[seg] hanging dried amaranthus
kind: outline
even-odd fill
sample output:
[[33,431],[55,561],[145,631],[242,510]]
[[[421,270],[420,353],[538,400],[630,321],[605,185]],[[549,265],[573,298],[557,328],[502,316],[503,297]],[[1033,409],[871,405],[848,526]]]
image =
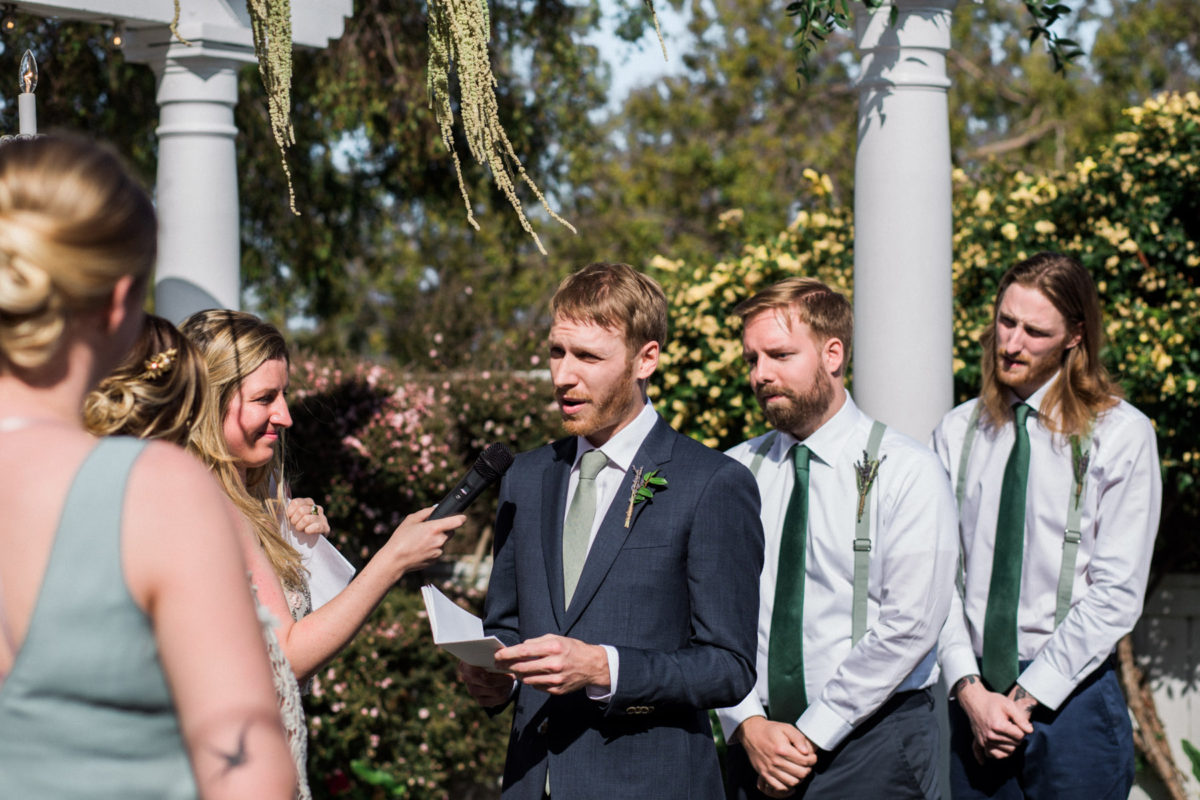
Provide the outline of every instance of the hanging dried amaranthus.
[[431,107],[439,124],[443,141],[452,157],[469,224],[478,229],[453,141],[454,112],[451,104],[449,73],[452,65],[456,70],[460,92],[460,113],[470,152],[477,162],[487,164],[498,187],[502,190],[519,217],[522,227],[533,239],[540,252],[545,255],[546,251],[525,215],[515,189],[513,170],[531,190],[551,217],[575,233],[575,228],[551,209],[543,194],[532,181],[514,150],[500,122],[495,92],[496,81],[491,70],[488,48],[490,37],[490,23],[486,0],[430,0],[428,4],[429,53],[428,80]]
[[178,27],[181,13],[180,0],[174,0],[174,11],[172,20],[169,25],[169,29],[176,40],[185,45],[191,46],[192,42],[184,38],[180,33]]
[[660,43],[664,57],[664,61],[669,61],[667,50],[660,26],[653,0],[643,0],[650,14],[655,28],[656,34]]
[[298,216],[291,173],[287,160],[287,149],[296,142],[290,117],[292,68],[292,36],[290,0],[247,0],[247,9],[250,16],[253,40],[261,78],[267,94],[269,114],[273,136],[280,151],[281,163],[287,182],[290,211]]

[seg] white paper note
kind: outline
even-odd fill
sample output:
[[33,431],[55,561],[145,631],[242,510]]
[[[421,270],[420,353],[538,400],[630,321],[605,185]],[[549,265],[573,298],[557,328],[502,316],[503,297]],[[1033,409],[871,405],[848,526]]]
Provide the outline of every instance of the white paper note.
[[459,606],[435,587],[427,584],[421,588],[435,644],[471,665],[496,670],[493,654],[504,645],[497,637],[484,635],[482,620]]

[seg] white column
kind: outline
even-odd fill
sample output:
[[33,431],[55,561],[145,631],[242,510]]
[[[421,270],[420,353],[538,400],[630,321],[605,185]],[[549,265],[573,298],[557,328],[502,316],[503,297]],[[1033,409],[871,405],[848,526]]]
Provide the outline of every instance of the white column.
[[137,42],[130,42],[131,57],[150,64],[158,77],[157,99],[160,109],[156,203],[159,220],[159,249],[156,276],[156,311],[176,323],[200,309],[214,307],[239,308],[240,268],[238,185],[233,108],[237,101],[237,73],[245,63],[254,61],[254,51],[244,45],[200,40],[189,46],[170,40],[166,28],[141,31]]
[[857,42],[862,54],[855,184],[854,306],[855,322],[853,377],[855,399],[866,412],[924,443],[940,418],[952,406],[951,162],[949,140],[945,54],[950,44],[951,12],[957,0],[894,0],[899,12],[894,25],[889,24],[890,4],[870,15],[861,4],[857,10]]

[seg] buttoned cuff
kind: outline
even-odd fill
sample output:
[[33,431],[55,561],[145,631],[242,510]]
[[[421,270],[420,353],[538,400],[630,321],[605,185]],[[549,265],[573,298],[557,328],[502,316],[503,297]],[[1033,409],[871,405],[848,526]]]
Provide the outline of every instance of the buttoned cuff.
[[727,743],[730,741],[738,728],[745,720],[755,716],[767,716],[756,690],[752,690],[737,706],[717,709],[716,713]]
[[819,700],[807,707],[795,726],[814,744],[821,749],[827,751],[834,750],[853,730],[853,726],[844,720],[826,704]]
[[1038,704],[1055,711],[1077,686],[1077,682],[1061,674],[1047,663],[1046,659],[1034,659],[1018,678],[1017,683],[1037,700]]
[[608,645],[599,645],[604,649],[606,654],[610,681],[608,689],[604,690],[599,687],[587,686],[585,691],[588,698],[598,702],[606,703],[611,700],[616,691],[618,678],[619,658],[616,648]]
[[961,646],[947,649],[939,653],[939,663],[945,684],[950,691],[964,676],[981,673],[978,660],[969,646]]

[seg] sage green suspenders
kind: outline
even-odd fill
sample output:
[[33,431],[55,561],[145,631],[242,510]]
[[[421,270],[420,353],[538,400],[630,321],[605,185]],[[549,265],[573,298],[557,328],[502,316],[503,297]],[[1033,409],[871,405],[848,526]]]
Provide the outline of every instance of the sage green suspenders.
[[[869,557],[871,548],[870,529],[870,496],[874,489],[874,481],[867,487],[863,502],[863,513],[856,518],[854,553],[852,631],[852,646],[862,638],[866,630],[869,571]],[[874,421],[868,441],[864,463],[868,464],[877,460],[879,447],[886,427],[882,422]]]
[[[871,546],[870,529],[871,519],[869,498],[875,486],[873,481],[868,488],[864,501],[864,512],[861,517],[856,515],[854,549],[852,614],[851,637],[852,646],[862,638],[866,630],[869,578],[869,561]],[[882,422],[875,421],[872,426],[865,452],[866,463],[875,462],[886,427]],[[763,461],[777,437],[777,433],[773,431],[766,435],[755,452],[749,467],[756,478]]]
[[[1091,445],[1090,438],[1088,450],[1083,450],[1078,436],[1073,436],[1069,439],[1072,450],[1072,487],[1068,499],[1067,523],[1065,528],[1061,563],[1056,595],[1055,628],[1061,623],[1070,609],[1076,561],[1081,534],[1082,504],[1087,477],[1086,465],[1090,455]],[[964,500],[969,457],[977,430],[981,404],[977,402],[969,419],[957,470],[956,499],[960,512]],[[960,568],[957,578],[960,594],[963,587],[963,568],[960,556]],[[1084,468],[1077,468],[1080,463]]]

